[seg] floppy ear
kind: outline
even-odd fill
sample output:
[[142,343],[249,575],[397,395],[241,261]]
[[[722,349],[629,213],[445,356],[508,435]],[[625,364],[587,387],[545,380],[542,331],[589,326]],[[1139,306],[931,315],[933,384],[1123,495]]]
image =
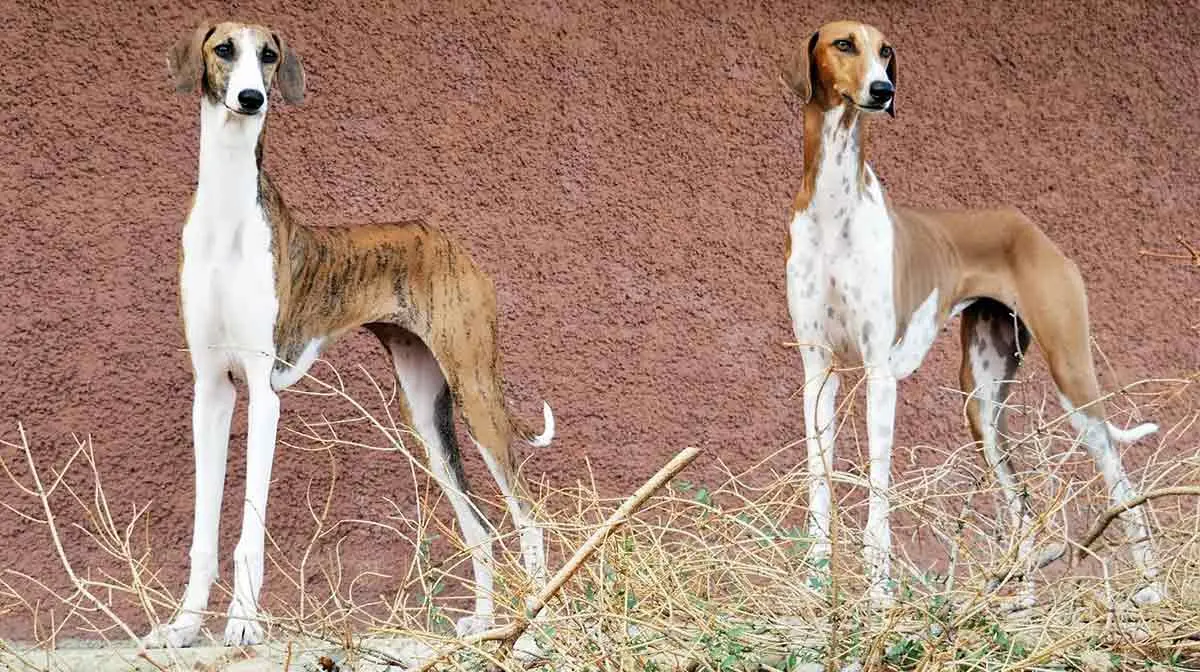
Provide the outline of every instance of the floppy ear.
[[199,85],[204,73],[203,45],[215,29],[210,22],[205,21],[200,24],[191,35],[180,39],[168,52],[168,70],[178,93],[187,93],[194,92]]
[[272,33],[280,54],[280,63],[277,74],[280,90],[284,101],[290,104],[299,104],[303,101],[305,93],[305,79],[302,62],[299,57],[282,39],[278,34]]
[[898,90],[897,83],[897,60],[895,48],[893,46],[891,57],[886,68],[886,74],[893,87],[893,94],[887,106],[886,110],[891,117],[895,118],[896,114],[895,109],[895,101]]
[[811,57],[817,43],[819,32],[814,32],[810,37],[805,47],[797,51],[783,66],[781,70],[781,77],[785,84],[800,98],[801,102],[806,103],[810,100],[812,92],[812,85],[816,78],[815,65]]

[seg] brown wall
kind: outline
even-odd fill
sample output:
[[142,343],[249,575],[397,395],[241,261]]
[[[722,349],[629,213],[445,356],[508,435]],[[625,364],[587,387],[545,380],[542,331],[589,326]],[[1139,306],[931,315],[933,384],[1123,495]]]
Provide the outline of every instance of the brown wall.
[[[1020,205],[1079,263],[1088,282],[1095,339],[1113,366],[1102,366],[1105,386],[1197,370],[1197,275],[1179,262],[1140,258],[1139,248],[1170,248],[1177,233],[1197,239],[1200,15],[1194,3],[1111,0],[1048,4],[1036,12],[990,1],[706,3],[546,2],[366,3],[242,2],[232,14],[277,27],[306,60],[310,96],[302,107],[272,107],[266,163],[295,212],[307,223],[338,226],[424,215],[462,240],[499,286],[508,388],[519,411],[535,420],[542,396],[552,403],[561,429],[554,446],[534,453],[525,469],[555,485],[572,485],[589,459],[606,494],[623,494],[685,444],[706,448],[692,481],[716,478],[715,456],[740,467],[801,437],[800,358],[782,345],[790,338],[783,284],[786,215],[800,176],[801,129],[776,77],[776,64],[825,20],[850,16],[876,24],[895,41],[899,62],[898,119],[876,121],[870,136],[871,159],[897,201],[938,206]],[[170,92],[164,51],[204,16],[223,17],[227,3],[14,3],[3,11],[0,47],[0,257],[0,437],[15,441],[20,421],[45,466],[66,458],[75,434],[91,436],[112,499],[151,503],[147,531],[167,585],[181,590],[191,525],[190,378],[176,303],[178,241],[196,171],[198,99]],[[919,373],[901,386],[899,443],[957,446],[966,439],[954,393],[958,348],[952,327]],[[409,469],[395,456],[340,450],[338,515],[383,516],[386,496],[411,509]],[[304,484],[326,472],[327,456],[279,447],[268,528],[285,552],[305,544]],[[45,532],[0,508],[0,565],[61,582]],[[222,540],[226,560],[236,541],[244,447],[244,406],[236,417]],[[372,338],[355,334],[327,354],[348,375],[360,363],[386,382],[387,368]],[[359,532],[347,566],[388,568],[397,548],[374,532]],[[285,393],[283,425],[349,412],[344,404]],[[67,545],[82,565],[104,561],[72,532]],[[935,455],[921,447],[897,454],[896,473]],[[29,513],[34,504],[0,482],[0,498]],[[0,636],[27,635],[27,618],[9,616]],[[1130,464],[1156,447],[1153,441],[1129,449]],[[475,483],[486,483],[477,458],[467,462]],[[774,459],[783,468],[802,456],[793,449]],[[1156,419],[1169,424],[1183,412],[1175,406]],[[1195,432],[1176,445],[1195,446]]]

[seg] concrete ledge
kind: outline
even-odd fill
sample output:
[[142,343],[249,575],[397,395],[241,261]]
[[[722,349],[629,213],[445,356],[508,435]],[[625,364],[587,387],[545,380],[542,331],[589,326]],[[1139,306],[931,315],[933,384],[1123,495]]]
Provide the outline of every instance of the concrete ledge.
[[373,639],[357,642],[363,646],[387,655],[396,665],[370,660],[358,652],[350,652],[322,640],[293,640],[246,647],[203,646],[180,649],[148,649],[145,658],[140,656],[136,644],[125,642],[112,643],[94,642],[65,642],[53,650],[10,644],[0,651],[0,670],[62,672],[156,672],[185,670],[189,672],[260,672],[288,669],[294,672],[398,672],[416,663],[432,651],[428,646],[411,640]]

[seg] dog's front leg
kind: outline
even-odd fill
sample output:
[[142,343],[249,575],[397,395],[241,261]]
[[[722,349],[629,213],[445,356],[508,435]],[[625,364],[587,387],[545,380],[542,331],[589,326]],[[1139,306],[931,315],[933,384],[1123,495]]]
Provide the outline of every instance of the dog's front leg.
[[225,639],[226,645],[259,644],[263,638],[262,626],[257,622],[257,608],[264,572],[265,520],[280,404],[278,397],[270,384],[271,359],[261,358],[247,365],[247,382],[249,393],[248,420],[248,447],[246,469],[246,492],[241,534],[234,553],[235,564],[233,598],[229,608]]
[[834,456],[834,437],[836,401],[840,381],[839,376],[832,368],[832,360],[827,350],[817,346],[803,345],[802,357],[805,380],[803,396],[805,430],[807,437],[807,465],[809,474],[809,533],[813,541],[811,557],[816,566],[818,578],[827,573],[830,553],[831,487],[830,478]]
[[890,369],[868,367],[867,396],[867,411],[869,454],[869,506],[868,521],[864,536],[864,551],[871,583],[869,590],[872,603],[879,607],[890,605],[890,530],[889,515],[890,503],[888,494],[891,458],[893,443],[897,382]]
[[195,362],[195,377],[192,415],[195,473],[193,540],[190,551],[190,575],[183,599],[181,612],[173,623],[156,628],[144,643],[149,647],[187,647],[197,643],[203,619],[203,613],[208,607],[210,588],[218,573],[218,544],[219,522],[226,467],[230,425],[236,399],[236,390],[223,369],[205,366],[202,362]]

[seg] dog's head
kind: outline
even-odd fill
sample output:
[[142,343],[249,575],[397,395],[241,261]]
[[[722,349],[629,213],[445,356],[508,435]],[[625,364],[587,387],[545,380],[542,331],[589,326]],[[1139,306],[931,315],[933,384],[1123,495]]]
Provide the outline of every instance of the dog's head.
[[895,102],[897,62],[894,49],[881,32],[872,26],[852,21],[838,21],[822,25],[783,67],[783,80],[804,103],[813,100],[826,107],[849,105],[868,113],[886,112],[895,117]]
[[249,116],[265,114],[267,107],[267,94],[273,82],[277,81],[284,101],[298,105],[304,98],[304,72],[300,59],[278,34],[262,26],[225,22],[217,24],[202,23],[192,34],[182,39],[168,51],[168,66],[177,91],[183,93],[193,92],[198,88],[213,104],[223,105],[235,114]]

